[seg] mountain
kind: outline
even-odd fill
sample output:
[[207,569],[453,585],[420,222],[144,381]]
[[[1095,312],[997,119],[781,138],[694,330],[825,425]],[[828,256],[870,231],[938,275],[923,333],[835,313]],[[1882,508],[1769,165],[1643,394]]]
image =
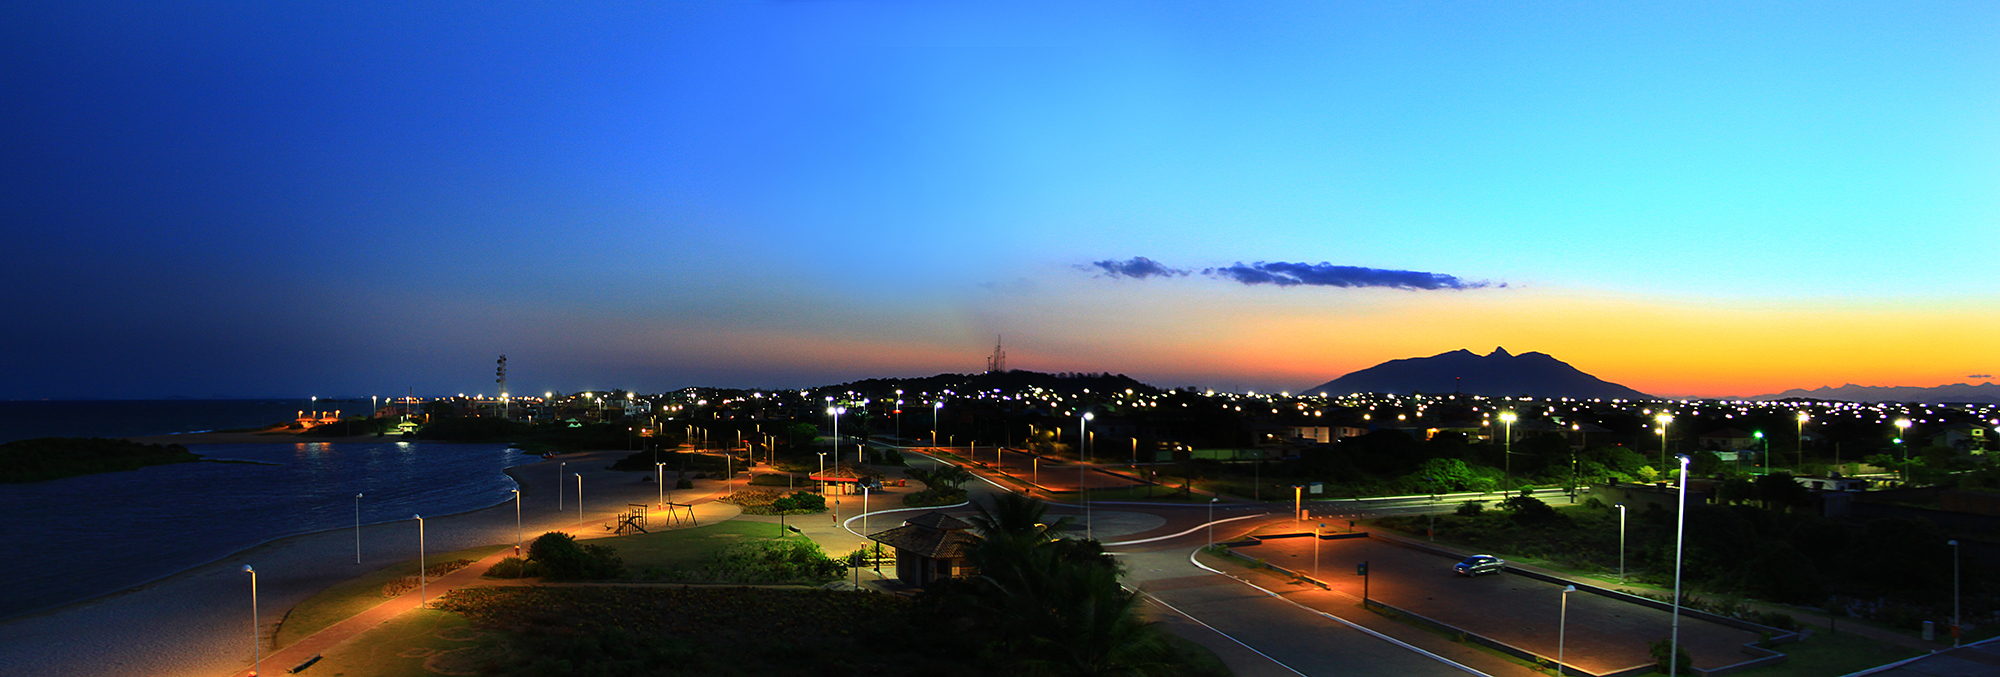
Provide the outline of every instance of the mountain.
[[1351,373],[1303,392],[1339,395],[1358,392],[1442,394],[1456,392],[1489,396],[1516,396],[1590,398],[1653,399],[1649,395],[1587,374],[1546,354],[1535,352],[1514,356],[1501,347],[1482,357],[1463,349],[1429,357],[1394,360]]
[[1990,381],[1979,385],[1955,384],[1931,387],[1883,386],[1864,386],[1849,384],[1837,388],[1824,386],[1813,390],[1793,389],[1777,394],[1748,398],[1754,400],[1809,399],[1857,402],[1905,402],[1930,404],[1951,403],[1977,403],[2000,404],[2000,386]]

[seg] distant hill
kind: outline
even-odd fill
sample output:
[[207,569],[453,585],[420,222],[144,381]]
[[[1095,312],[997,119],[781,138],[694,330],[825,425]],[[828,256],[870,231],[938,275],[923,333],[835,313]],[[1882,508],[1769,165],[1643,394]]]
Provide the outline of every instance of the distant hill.
[[1932,387],[1883,386],[1864,386],[1849,384],[1838,387],[1823,387],[1811,390],[1793,389],[1778,394],[1758,396],[1748,399],[1759,400],[1805,399],[1857,402],[1907,402],[1933,404],[1946,403],[1977,403],[2000,404],[2000,385],[1988,382],[1977,385],[1963,383]]
[[1546,397],[1652,399],[1649,395],[1587,374],[1546,354],[1531,351],[1515,357],[1500,347],[1482,357],[1463,349],[1429,357],[1394,360],[1349,374],[1303,392],[1339,395],[1358,392],[1442,394],[1456,392],[1488,396],[1523,396]]

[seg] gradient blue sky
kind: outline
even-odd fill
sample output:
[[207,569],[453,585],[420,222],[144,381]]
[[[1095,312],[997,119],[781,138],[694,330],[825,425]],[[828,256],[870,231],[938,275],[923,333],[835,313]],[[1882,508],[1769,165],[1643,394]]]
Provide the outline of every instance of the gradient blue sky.
[[[1304,388],[1380,361],[1461,349],[1547,352],[1606,379],[1660,395],[1744,395],[1823,385],[1940,385],[2000,370],[2000,14],[1991,3],[1092,3],[765,2],[761,3],[28,3],[0,8],[7,246],[0,249],[0,398],[492,393],[492,360],[509,355],[515,392],[698,385],[793,387],[868,377],[976,371],[1000,333],[1018,369],[1122,372],[1158,385],[1273,390]],[[1202,271],[1263,262],[1433,273],[1466,282],[1465,289],[1246,284]],[[1189,274],[1135,278],[1090,265],[1138,257]]]

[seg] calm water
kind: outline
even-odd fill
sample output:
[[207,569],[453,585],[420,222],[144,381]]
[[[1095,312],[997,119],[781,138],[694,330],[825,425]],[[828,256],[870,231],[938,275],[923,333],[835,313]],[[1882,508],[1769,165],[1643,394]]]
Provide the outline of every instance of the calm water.
[[369,402],[314,402],[308,399],[263,399],[259,400],[118,400],[96,401],[0,401],[0,442],[43,437],[124,437],[260,427],[294,420],[300,410],[341,410],[344,415],[363,414],[369,409]]
[[300,443],[189,445],[190,450],[207,458],[249,460],[276,465],[186,463],[27,484],[0,484],[0,540],[7,543],[10,585],[0,586],[0,618],[83,599],[169,575],[275,538],[353,525],[353,494],[363,493],[361,520],[366,523],[406,519],[412,514],[443,515],[486,507],[507,500],[517,484],[500,470],[539,459],[498,444],[459,444],[387,441],[354,444]]

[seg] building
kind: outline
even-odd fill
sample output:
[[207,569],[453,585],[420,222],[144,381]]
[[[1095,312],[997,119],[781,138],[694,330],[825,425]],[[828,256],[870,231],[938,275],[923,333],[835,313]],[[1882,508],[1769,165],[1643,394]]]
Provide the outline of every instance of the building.
[[894,549],[896,554],[896,579],[911,585],[924,586],[936,580],[977,575],[977,569],[968,562],[971,551],[981,540],[979,536],[969,533],[971,524],[937,511],[930,511],[907,520],[902,526],[869,535],[870,539]]

